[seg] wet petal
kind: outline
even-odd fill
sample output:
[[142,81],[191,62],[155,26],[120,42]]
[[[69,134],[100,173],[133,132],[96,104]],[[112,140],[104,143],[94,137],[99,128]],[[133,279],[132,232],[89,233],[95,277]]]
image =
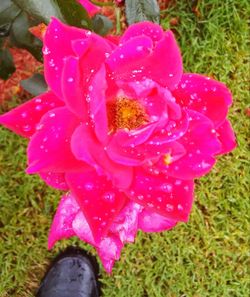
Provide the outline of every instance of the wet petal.
[[50,186],[57,189],[66,191],[67,190],[69,189],[66,183],[65,176],[65,174],[63,173],[46,172],[42,172],[39,174],[42,179]]
[[91,171],[84,173],[70,173],[66,174],[67,185],[68,184],[87,220],[92,232],[96,242],[100,242],[101,238],[105,237],[110,226],[124,204],[126,199],[125,195],[121,192],[119,192],[105,176],[98,176],[95,171]]
[[171,220],[165,217],[147,209],[145,209],[139,214],[138,223],[138,228],[142,230],[144,232],[160,232],[172,229],[177,223],[177,221],[173,220]]
[[222,146],[221,151],[217,154],[225,154],[233,150],[236,146],[237,145],[236,142],[235,136],[231,125],[229,121],[228,120],[224,120],[226,121],[216,129],[216,134]]
[[227,115],[230,106],[232,102],[232,96],[230,92],[226,86],[222,83],[204,76],[196,74],[183,74],[182,78],[177,88],[173,92],[173,94],[177,100],[180,105],[199,112],[205,115],[212,120],[216,128],[223,123]]
[[71,135],[79,123],[77,119],[66,107],[60,107],[52,110],[43,117],[39,125],[38,130],[32,137],[28,147],[28,162],[29,166],[26,173],[45,172],[51,171],[54,172],[62,172],[76,170],[84,170],[86,166],[85,163],[81,162],[75,158],[71,151],[70,144]]
[[70,111],[72,111],[80,120],[86,121],[88,115],[87,104],[85,96],[83,93],[83,89],[81,81],[81,75],[79,67],[79,58],[71,56],[64,59],[64,65],[62,73],[62,95],[66,105]]
[[87,163],[91,166],[96,169],[99,174],[107,175],[111,179],[115,186],[121,189],[125,189],[129,187],[131,183],[133,176],[133,171],[130,167],[117,164],[111,160],[108,156],[106,152],[106,147],[103,147],[97,140],[93,132],[89,127],[85,125],[81,125],[73,132],[71,143],[72,151],[76,158],[83,161]]
[[54,245],[58,240],[71,237],[75,235],[75,233],[72,227],[72,223],[75,217],[79,210],[79,207],[74,199],[71,194],[67,194],[62,197],[58,207],[51,226],[48,239],[48,249],[52,249]]
[[134,242],[135,237],[138,229],[138,218],[139,214],[142,210],[143,207],[136,203],[132,201],[129,201],[120,212],[118,216],[115,219],[110,228],[110,232],[111,232],[121,239],[119,240],[123,243],[130,242]]
[[157,213],[169,219],[179,221],[187,221],[189,216],[190,211],[192,206],[193,199],[193,195],[194,181],[188,181],[176,180],[176,179],[163,174],[156,168],[153,170],[147,169],[149,170],[139,168],[135,170],[135,176],[133,184],[131,186],[130,190],[126,192],[129,197],[136,202],[141,205],[148,209]]
[[[189,118],[189,127],[187,131],[184,136],[177,141],[185,147],[186,153],[183,157],[178,160],[167,165],[166,165],[162,165],[166,167],[165,173],[174,177],[184,179],[192,179],[197,178],[209,172],[215,163],[214,155],[221,150],[221,145],[217,138],[213,123],[206,117],[200,113],[188,110]],[[161,167],[160,163],[164,164],[164,160],[161,160],[158,165],[156,166]]]
[[90,16],[92,16],[100,11],[101,8],[93,4],[88,0],[78,0],[87,11]]
[[52,92],[47,92],[28,101],[23,104],[0,116],[0,123],[9,129],[18,134],[24,137],[30,138],[36,131],[36,128],[40,121],[43,115],[47,113],[50,110],[60,106],[64,105],[62,101],[57,98]]
[[120,42],[122,43],[127,42],[132,39],[133,39],[138,36],[147,36],[155,42],[159,41],[163,38],[164,34],[164,32],[162,29],[162,27],[154,23],[145,21],[146,22],[142,22],[134,24],[128,27],[128,28],[123,35]]
[[89,91],[90,116],[94,123],[94,127],[96,135],[99,140],[99,141],[103,142],[107,139],[108,133],[108,123],[106,106],[106,102],[105,91],[107,87],[106,78],[106,71],[104,66],[102,66],[100,70],[97,72],[92,81],[91,87]]
[[64,59],[65,57],[74,55],[71,44],[70,40],[82,39],[86,39],[88,31],[73,27],[68,26],[62,23],[56,18],[52,18],[52,20],[48,26],[46,32],[44,39],[44,45],[43,49],[44,59],[44,71],[46,80],[48,84],[58,97],[62,99],[61,77],[64,65]]

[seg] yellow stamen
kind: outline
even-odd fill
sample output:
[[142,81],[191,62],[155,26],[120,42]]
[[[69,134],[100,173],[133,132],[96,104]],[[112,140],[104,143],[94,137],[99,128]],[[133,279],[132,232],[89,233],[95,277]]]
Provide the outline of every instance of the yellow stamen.
[[119,98],[114,102],[110,102],[107,104],[107,108],[109,127],[111,131],[114,131],[118,129],[128,129],[130,130],[138,128],[147,122],[146,113],[143,107],[138,101],[126,98]]
[[164,161],[165,165],[170,165],[172,161],[172,158],[170,153],[166,154],[164,157]]

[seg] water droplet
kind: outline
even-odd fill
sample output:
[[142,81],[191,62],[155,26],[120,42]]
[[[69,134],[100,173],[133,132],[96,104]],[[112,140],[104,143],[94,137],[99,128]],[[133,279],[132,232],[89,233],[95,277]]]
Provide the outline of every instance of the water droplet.
[[173,211],[174,208],[172,204],[166,204],[166,211],[170,212]]
[[66,80],[71,83],[75,80],[71,77],[70,77]]
[[183,206],[180,204],[179,203],[177,207],[179,211],[182,211],[183,210]]
[[143,51],[144,47],[142,46],[138,46],[137,45],[136,50],[139,52]]
[[51,118],[55,117],[56,114],[54,112],[50,112],[49,115],[50,119]]
[[27,116],[27,112],[23,112],[22,114],[21,112],[21,117],[24,118],[28,117]]
[[157,197],[157,200],[160,202],[162,202],[163,198],[161,197]]
[[173,77],[175,75],[171,73],[170,72],[169,77]]
[[144,198],[144,196],[143,195],[138,195],[137,197],[139,200],[143,200]]
[[93,86],[91,84],[88,88],[88,89],[90,92],[93,91]]
[[32,131],[31,130],[31,126],[27,124],[28,125],[24,125],[23,127],[23,131],[26,132]]
[[48,47],[46,46],[45,46],[42,51],[44,55],[47,55],[51,53]]
[[55,65],[54,59],[50,59],[49,64],[50,67],[54,67]]
[[120,57],[122,60],[124,58],[124,54],[121,54]]
[[36,111],[41,111],[43,108],[43,106],[41,105],[37,105],[35,108]]
[[35,103],[41,103],[42,101],[42,99],[40,98],[36,98],[35,101]]
[[89,36],[93,35],[92,34],[92,32],[91,31],[87,31],[86,35]]
[[110,53],[106,52],[105,55],[106,58],[109,58],[110,57]]
[[161,190],[165,192],[169,193],[173,190],[173,186],[172,185],[168,183],[165,183],[161,185]]
[[103,199],[109,202],[114,202],[115,198],[115,193],[111,192],[106,192],[103,196],[102,195]]

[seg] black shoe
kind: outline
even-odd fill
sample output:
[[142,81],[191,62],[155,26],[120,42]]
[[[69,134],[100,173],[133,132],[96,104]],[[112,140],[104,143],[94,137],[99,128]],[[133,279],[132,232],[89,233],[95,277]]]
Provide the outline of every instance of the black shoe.
[[100,297],[100,291],[99,284],[97,279],[98,273],[98,266],[96,260],[85,252],[79,249],[73,248],[69,248],[57,257],[48,271],[43,280],[36,296],[39,297]]

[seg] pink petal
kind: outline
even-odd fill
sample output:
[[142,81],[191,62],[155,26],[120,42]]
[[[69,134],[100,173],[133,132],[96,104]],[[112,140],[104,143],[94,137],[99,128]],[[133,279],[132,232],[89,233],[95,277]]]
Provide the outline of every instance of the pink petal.
[[168,31],[160,41],[156,43],[153,49],[149,39],[142,35],[129,40],[124,43],[121,43],[119,49],[116,50],[117,54],[111,56],[107,62],[111,69],[116,80],[122,80],[127,82],[132,80],[139,81],[148,78],[170,89],[174,89],[180,81],[182,74],[182,63],[181,54],[172,32]]
[[58,97],[62,99],[61,79],[61,75],[63,70],[64,64],[64,58],[68,56],[74,55],[70,41],[78,39],[86,39],[88,31],[80,29],[75,27],[71,27],[62,23],[58,20],[53,17],[49,25],[48,25],[44,39],[44,45],[43,49],[44,59],[44,65],[45,77],[48,84]]
[[50,186],[57,189],[65,191],[69,189],[66,183],[65,176],[65,175],[66,174],[62,173],[46,172],[42,172],[39,174],[42,179]]
[[94,123],[96,136],[99,140],[99,141],[103,142],[107,139],[108,133],[108,121],[107,116],[106,103],[105,90],[107,89],[106,76],[106,71],[104,66],[102,66],[100,70],[97,72],[92,81],[91,88],[89,89],[90,111],[90,116]]
[[88,0],[78,0],[79,3],[82,4],[82,5],[87,11],[90,16],[92,16],[100,11],[101,8],[93,4]]
[[80,118],[81,120],[86,121],[88,116],[87,111],[87,104],[85,96],[83,93],[83,90],[80,70],[79,67],[79,58],[71,56],[65,58],[62,73],[62,84],[61,88],[63,93],[63,98],[69,110],[73,112],[76,116]]
[[[210,120],[200,113],[188,110],[189,118],[189,127],[187,131],[183,137],[178,140],[186,149],[186,153],[183,157],[167,166],[165,165],[166,170],[163,172],[176,178],[185,179],[193,179],[201,176],[209,172],[215,163],[214,155],[221,150],[221,146],[216,136],[216,132],[213,124]],[[161,160],[162,164],[164,164],[164,160]],[[159,163],[157,166],[160,167]]]
[[69,194],[63,196],[58,207],[51,226],[49,234],[48,243],[48,248],[51,249],[57,241],[64,238],[68,238],[75,235],[75,233],[72,227],[72,223],[75,217],[79,210],[79,207],[75,201],[75,199]]
[[9,129],[18,134],[24,137],[30,138],[36,131],[36,128],[40,121],[42,116],[50,110],[63,105],[63,102],[56,97],[52,92],[47,92],[30,100],[6,113],[0,116],[0,123]]
[[123,248],[123,245],[120,240],[115,236],[111,235],[109,236],[104,238],[101,242],[97,249],[98,254],[106,271],[109,273],[111,273],[114,262],[120,258],[121,249]]
[[70,170],[84,170],[86,166],[85,163],[78,161],[73,155],[71,151],[70,144],[71,135],[79,123],[72,113],[68,111],[66,107],[62,107],[51,110],[43,117],[38,127],[39,129],[32,137],[28,147],[28,160],[29,166],[26,173],[45,172],[51,171],[54,172],[64,172]]
[[205,115],[209,118],[214,122],[215,127],[217,127],[223,123],[227,115],[228,109],[232,102],[232,96],[229,90],[224,84],[204,76],[197,74],[183,74],[182,78],[176,90],[173,91],[173,94],[176,98],[178,103],[182,106],[199,112]]
[[138,229],[138,217],[140,213],[142,210],[142,206],[132,201],[129,201],[120,212],[116,218],[115,219],[110,228],[110,232],[111,232],[120,238],[120,241],[123,243],[130,242],[134,242],[135,237]]
[[193,193],[194,181],[186,181],[176,180],[176,179],[160,173],[160,171],[156,169],[153,171],[149,170],[147,171],[139,168],[135,170],[135,176],[133,184],[131,185],[131,189],[127,191],[127,195],[134,201],[148,209],[168,218],[168,219],[182,221],[187,221],[189,216],[190,211],[192,206],[193,198]]
[[225,154],[233,150],[236,146],[237,145],[236,142],[235,136],[231,125],[229,121],[228,120],[224,120],[226,121],[216,129],[216,134],[218,138],[222,145],[222,148],[219,154]]
[[147,209],[145,209],[139,214],[138,223],[138,228],[142,230],[144,232],[160,232],[172,229],[177,223],[177,221],[173,220],[171,220],[165,217]]
[[181,78],[183,70],[181,53],[179,48],[176,42],[174,35],[171,31],[167,31],[163,39],[157,43],[155,48],[150,59],[149,59],[146,67],[149,73],[148,77],[152,78],[155,81],[171,90],[175,88],[179,82]]
[[177,149],[179,154],[183,155],[185,153],[185,149],[182,145],[174,143],[175,142],[169,143],[156,143],[146,142],[137,146],[132,145],[125,147],[119,146],[114,137],[107,147],[106,151],[110,158],[117,163],[129,166],[138,166],[155,159],[159,159],[162,155],[166,155],[168,153],[173,153],[174,150]]
[[103,176],[98,176],[95,171],[91,171],[84,173],[70,173],[66,174],[66,179],[69,186],[72,192],[75,196],[87,220],[92,232],[96,242],[100,242],[101,238],[105,236],[108,230],[116,215],[117,215],[124,204],[126,199],[125,195],[117,190],[107,178]]
[[134,24],[128,27],[128,28],[123,35],[121,39],[121,42],[122,44],[138,36],[147,36],[152,39],[152,41],[156,42],[161,40],[164,36],[164,33],[161,27],[161,26],[158,25],[150,22],[144,21],[146,22],[142,22]]
[[149,55],[152,50],[153,44],[150,38],[143,36],[138,36],[118,47],[114,50],[110,56],[106,61],[110,68],[113,72],[116,79],[125,79],[123,78],[135,80],[139,79],[139,77],[143,76],[143,69],[142,64],[144,59]]
[[99,174],[106,174],[119,189],[125,189],[129,187],[131,183],[133,175],[133,171],[130,167],[117,164],[110,159],[107,154],[104,147],[96,140],[94,133],[90,130],[89,126],[81,125],[75,131],[72,136],[71,145],[73,153],[78,160],[81,160],[87,163],[91,166],[95,168]]

